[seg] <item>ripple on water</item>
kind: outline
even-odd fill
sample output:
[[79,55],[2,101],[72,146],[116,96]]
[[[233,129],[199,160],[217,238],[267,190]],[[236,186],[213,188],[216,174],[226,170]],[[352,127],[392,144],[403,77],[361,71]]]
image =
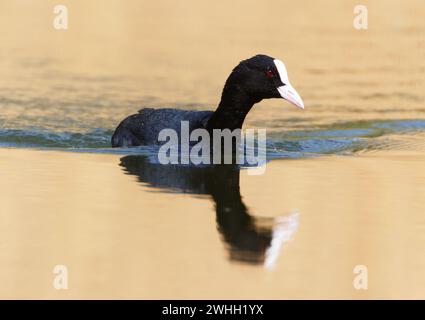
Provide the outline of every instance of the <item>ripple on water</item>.
[[[267,149],[268,158],[301,158],[324,154],[345,154],[393,149],[399,150],[417,148],[423,151],[423,137],[425,133],[425,120],[412,120],[370,121],[362,121],[339,123],[323,126],[310,130],[275,131],[268,134]],[[84,152],[121,153],[155,153],[158,149],[147,147],[120,149],[110,149],[110,138],[113,132],[109,129],[99,128],[86,131],[81,130],[77,132],[65,131],[52,131],[41,128],[32,128],[30,129],[0,129],[0,146],[7,147],[51,148]]]

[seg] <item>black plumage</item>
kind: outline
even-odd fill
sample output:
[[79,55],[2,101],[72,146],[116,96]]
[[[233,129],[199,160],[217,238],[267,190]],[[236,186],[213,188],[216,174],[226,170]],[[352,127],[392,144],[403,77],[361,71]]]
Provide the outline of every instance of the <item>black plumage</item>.
[[282,82],[287,78],[286,74],[282,75],[282,70],[278,69],[274,58],[264,55],[257,55],[249,59],[240,62],[232,71],[225,84],[219,105],[215,112],[211,111],[204,111],[184,110],[168,108],[164,109],[156,109],[148,108],[142,109],[136,114],[130,116],[123,120],[116,129],[112,137],[111,142],[113,147],[126,147],[161,144],[158,140],[158,134],[163,129],[173,129],[180,134],[180,121],[188,121],[190,132],[195,129],[204,128],[211,132],[214,129],[228,129],[232,130],[241,128],[246,116],[253,106],[263,99],[276,98],[282,98],[282,94],[277,90],[288,84]]

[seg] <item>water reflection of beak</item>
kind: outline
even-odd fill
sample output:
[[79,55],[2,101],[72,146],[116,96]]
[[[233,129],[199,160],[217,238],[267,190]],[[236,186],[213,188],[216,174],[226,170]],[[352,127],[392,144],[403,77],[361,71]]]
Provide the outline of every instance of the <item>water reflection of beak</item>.
[[274,267],[279,256],[282,246],[292,238],[293,234],[297,231],[299,223],[299,212],[294,212],[288,215],[281,216],[275,217],[275,224],[273,228],[272,235],[272,239],[270,245],[266,250],[265,257],[264,266],[269,269]]

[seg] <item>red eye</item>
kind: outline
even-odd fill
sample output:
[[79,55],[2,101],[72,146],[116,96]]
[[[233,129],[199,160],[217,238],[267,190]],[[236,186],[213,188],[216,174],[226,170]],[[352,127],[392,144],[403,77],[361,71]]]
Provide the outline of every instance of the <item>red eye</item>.
[[268,70],[264,73],[266,73],[266,76],[271,78],[275,76],[274,75],[272,71],[270,70]]

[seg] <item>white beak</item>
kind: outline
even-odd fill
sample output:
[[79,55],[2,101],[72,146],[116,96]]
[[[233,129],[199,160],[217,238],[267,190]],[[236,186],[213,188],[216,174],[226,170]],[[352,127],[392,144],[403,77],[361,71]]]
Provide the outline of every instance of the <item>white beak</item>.
[[280,93],[281,97],[287,100],[298,107],[304,109],[304,104],[300,96],[297,92],[292,86],[289,82],[289,81],[286,68],[283,62],[277,59],[274,59],[274,63],[278,71],[281,80],[285,85],[277,88],[278,92]]
[[294,88],[288,82],[286,85],[278,87],[277,89],[281,96],[283,98],[298,107],[302,109],[304,109],[304,104],[300,96]]

